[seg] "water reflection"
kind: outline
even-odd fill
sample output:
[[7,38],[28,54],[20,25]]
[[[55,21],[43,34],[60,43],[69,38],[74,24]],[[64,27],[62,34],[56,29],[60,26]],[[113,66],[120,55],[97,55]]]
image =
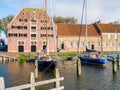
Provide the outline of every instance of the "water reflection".
[[[58,62],[57,67],[58,69],[59,67],[60,75],[60,76],[64,77],[64,81],[61,82],[61,86],[63,86],[66,88],[63,90],[119,90],[120,88],[120,71],[119,71],[115,74],[112,73],[112,67],[111,62],[108,62],[106,67],[96,66],[82,65],[81,70],[82,68],[82,73],[80,77],[77,77],[76,68],[76,61],[62,61],[62,60]],[[23,63],[15,62],[12,62],[8,63],[0,64],[0,77],[4,77],[5,81],[5,83],[6,87],[10,87],[12,86],[19,85],[27,83],[29,83],[29,74],[30,72],[34,72],[34,64],[32,63]],[[54,78],[53,72],[41,71],[39,71],[39,78],[35,80],[38,81],[47,80],[53,78]],[[37,87],[35,88],[38,90],[46,90],[50,89],[54,87],[54,83],[51,84]]]

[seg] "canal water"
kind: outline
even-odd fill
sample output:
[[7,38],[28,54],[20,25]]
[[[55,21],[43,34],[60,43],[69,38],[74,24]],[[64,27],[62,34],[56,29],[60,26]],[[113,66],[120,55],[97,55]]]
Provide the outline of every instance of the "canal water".
[[[112,66],[111,62],[108,61],[107,65],[103,67],[99,66],[83,65],[82,63],[82,73],[80,77],[77,77],[76,72],[76,61],[64,61],[64,63],[62,60],[58,61],[57,67],[59,70],[61,78],[62,77],[64,77],[64,81],[61,81],[61,86],[64,86],[65,89],[63,90],[120,90],[120,70],[118,70],[116,74],[113,74],[112,71]],[[13,62],[6,63],[8,62],[4,63],[1,63],[0,66],[0,77],[4,77],[5,81],[5,86],[6,88],[19,85],[25,84],[29,83],[29,76],[30,72],[34,72],[34,65],[33,63],[29,63],[23,62],[25,63]],[[53,73],[54,72],[43,71],[39,71],[39,78],[35,80],[38,81],[46,80],[54,78]],[[54,83],[37,87],[35,88],[38,90],[48,90],[54,87]],[[30,89],[26,89],[24,90],[28,90]]]

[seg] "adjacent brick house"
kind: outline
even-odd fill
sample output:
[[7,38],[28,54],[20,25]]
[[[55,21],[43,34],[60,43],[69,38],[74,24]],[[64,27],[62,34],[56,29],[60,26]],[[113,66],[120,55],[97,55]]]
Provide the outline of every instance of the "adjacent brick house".
[[[46,10],[41,9],[29,8],[22,8],[20,11],[7,27],[8,29],[8,52],[42,52],[42,51],[44,48],[46,44],[47,43],[48,43],[49,49],[50,52],[54,52],[55,50],[54,45],[55,47],[53,25],[51,20],[48,15],[45,11]],[[46,43],[46,36],[48,37],[47,40],[48,39]],[[55,29],[56,31],[56,27],[55,25]],[[47,21],[47,25],[46,23]],[[47,32],[45,31],[47,30]],[[46,28],[47,26],[47,29]]]
[[105,24],[98,22],[100,23],[94,23],[94,25],[96,29],[99,33],[101,35],[102,43],[102,51],[120,51],[120,24]]
[[57,33],[58,37],[57,39],[58,43],[58,47],[59,49],[63,49],[65,53],[66,52],[77,52],[77,51],[79,36],[80,33],[80,51],[85,51],[86,47],[86,39],[88,43],[88,48],[91,49],[99,50],[100,52],[101,48],[101,39],[100,35],[94,27],[93,25],[88,25],[87,28],[88,26],[87,34],[87,38],[85,38],[86,36],[85,37],[86,33],[86,26],[84,25],[83,24],[81,32],[80,30],[80,24],[57,24]]

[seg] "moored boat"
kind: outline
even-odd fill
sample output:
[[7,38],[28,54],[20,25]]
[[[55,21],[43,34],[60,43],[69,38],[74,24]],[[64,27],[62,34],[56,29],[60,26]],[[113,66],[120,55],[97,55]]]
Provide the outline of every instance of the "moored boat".
[[[103,55],[99,52],[95,52],[95,51],[94,49],[92,53],[92,50],[89,50],[90,52],[85,51],[87,52],[87,55],[82,56],[78,56],[81,61],[81,62],[89,64],[100,65],[105,65],[107,62],[107,58],[102,56]],[[88,50],[87,48],[86,50]]]
[[107,59],[104,57],[100,57],[102,58],[94,57],[96,58],[89,56],[77,56],[80,58],[81,62],[88,64],[101,65],[105,65],[107,63]]
[[46,56],[39,56],[36,58],[32,58],[25,60],[28,62],[35,62],[36,59],[38,62],[38,69],[41,70],[54,70],[56,68],[57,60],[55,59],[51,59],[50,57]]
[[38,60],[38,66],[39,70],[54,70],[56,67],[57,61],[56,60],[48,59],[46,60]]

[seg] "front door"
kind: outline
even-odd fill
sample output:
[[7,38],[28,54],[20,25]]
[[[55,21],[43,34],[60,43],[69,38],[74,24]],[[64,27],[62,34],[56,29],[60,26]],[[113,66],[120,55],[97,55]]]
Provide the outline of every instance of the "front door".
[[18,48],[18,52],[24,52],[24,46],[23,45],[19,45]]
[[61,49],[64,49],[64,42],[62,42]]
[[31,48],[31,52],[36,52],[36,45],[32,45]]
[[92,50],[94,50],[94,45],[92,43]]

